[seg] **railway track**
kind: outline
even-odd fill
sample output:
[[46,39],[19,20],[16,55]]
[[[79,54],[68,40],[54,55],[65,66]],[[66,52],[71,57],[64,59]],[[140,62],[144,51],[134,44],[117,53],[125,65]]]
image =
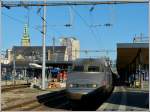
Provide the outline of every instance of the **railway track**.
[[[93,111],[97,110],[97,109],[105,99],[108,99],[106,98],[98,98],[97,101],[92,100],[90,101],[90,99],[87,99],[87,102],[89,102],[86,106],[84,106],[84,102],[80,107],[80,104],[78,108],[72,108],[66,95],[66,90],[62,90],[60,91],[49,93],[47,93],[43,95],[40,95],[36,97],[30,99],[26,99],[22,102],[15,102],[14,100],[14,104],[6,107],[1,109],[3,110],[1,111],[55,111],[59,110],[57,111],[63,110],[61,111],[70,110],[95,110]],[[109,97],[109,95],[106,96]]]
[[50,93],[49,93],[42,95],[38,96],[35,98],[28,100],[28,101],[17,104],[13,103],[16,104],[5,108],[2,108],[2,111],[22,111],[37,110],[58,110],[56,109],[61,110],[67,110],[69,109],[68,102],[67,97],[66,99],[66,94],[65,90],[61,90],[61,91]]
[[1,91],[4,92],[16,89],[21,88],[26,88],[30,86],[30,84],[16,84],[18,85],[13,85],[1,86]]

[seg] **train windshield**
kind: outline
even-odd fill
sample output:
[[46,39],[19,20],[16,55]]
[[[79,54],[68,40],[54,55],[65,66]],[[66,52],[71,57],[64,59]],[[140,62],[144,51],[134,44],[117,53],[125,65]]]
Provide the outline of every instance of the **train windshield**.
[[78,72],[100,72],[100,67],[98,66],[74,66],[73,71]]
[[80,72],[84,72],[84,66],[74,66],[73,71]]
[[88,72],[99,72],[99,66],[89,66],[88,68]]

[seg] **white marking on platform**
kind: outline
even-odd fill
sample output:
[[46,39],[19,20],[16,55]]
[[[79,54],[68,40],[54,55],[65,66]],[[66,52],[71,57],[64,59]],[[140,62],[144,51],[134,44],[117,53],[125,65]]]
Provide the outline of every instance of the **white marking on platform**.
[[[106,110],[106,109],[111,107],[111,106],[115,107],[113,106],[117,106],[117,104],[108,103],[107,101],[110,100],[110,101],[114,99],[113,98],[112,95],[111,95],[109,99],[99,107],[98,110]],[[115,87],[112,93],[113,95],[113,93],[118,92],[118,87]]]
[[120,104],[124,104],[125,105],[120,105],[118,109],[118,110],[122,110],[125,111],[126,110],[127,98],[127,93],[126,95],[125,90],[122,86],[120,89],[121,89],[121,92],[123,92],[121,99],[121,100]]

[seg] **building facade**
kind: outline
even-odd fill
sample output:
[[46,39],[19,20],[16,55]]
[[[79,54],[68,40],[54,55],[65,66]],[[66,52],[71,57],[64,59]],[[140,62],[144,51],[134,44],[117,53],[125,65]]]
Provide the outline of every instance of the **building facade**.
[[62,46],[66,46],[67,49],[66,50],[67,53],[65,54],[67,55],[66,58],[68,58],[68,61],[71,61],[76,59],[80,57],[80,51],[79,53],[80,49],[80,44],[79,40],[75,39],[77,38],[71,37],[69,38],[63,37],[60,39],[60,43]]
[[[15,56],[14,56],[16,61],[20,61],[33,62],[37,62],[35,61],[41,62],[42,60],[42,53],[43,55],[42,50],[43,52],[42,47],[43,46],[14,46],[12,49],[12,51]],[[51,46],[46,46],[46,61],[65,61],[66,46],[55,46],[55,51],[53,54],[53,47]],[[8,56],[11,57],[13,56]]]
[[[26,77],[26,75],[30,77],[31,77],[36,75],[41,76],[42,72],[42,69],[34,66],[31,66],[34,64],[42,66],[42,55],[43,53],[42,46],[12,46],[14,47],[10,50],[7,50],[6,56],[5,59],[8,59],[7,64],[6,62],[2,64],[2,69],[1,73],[5,75],[2,76],[4,76],[8,74],[15,74],[15,77]],[[72,62],[68,62],[68,60],[66,60],[66,46],[46,46],[46,68],[53,67],[58,67],[62,69],[66,69],[67,71],[68,66],[71,66],[72,64]],[[54,47],[55,51],[53,53],[53,49]],[[16,74],[14,73],[15,71],[16,73]]]

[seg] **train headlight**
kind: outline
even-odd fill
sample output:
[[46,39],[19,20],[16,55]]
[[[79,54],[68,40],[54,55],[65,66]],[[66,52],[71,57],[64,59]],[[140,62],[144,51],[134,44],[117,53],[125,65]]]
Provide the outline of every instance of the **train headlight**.
[[69,84],[69,87],[72,88],[73,86],[73,84]]
[[90,88],[96,88],[97,86],[97,84],[87,84],[87,87]]
[[95,88],[98,86],[95,84],[93,84],[92,87]]

